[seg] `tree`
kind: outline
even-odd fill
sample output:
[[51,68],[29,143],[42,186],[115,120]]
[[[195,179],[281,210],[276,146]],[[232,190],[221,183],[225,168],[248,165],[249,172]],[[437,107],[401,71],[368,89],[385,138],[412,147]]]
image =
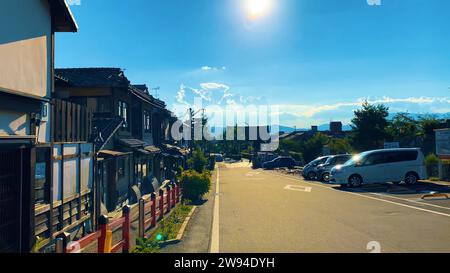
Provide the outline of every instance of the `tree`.
[[208,165],[208,160],[201,150],[200,149],[196,149],[193,153],[191,158],[187,161],[189,168],[196,171],[196,172],[201,173],[205,170]]
[[344,138],[342,139],[331,139],[328,144],[329,147],[332,154],[342,154],[351,153],[353,150],[348,139]]
[[422,146],[423,152],[427,154],[430,153],[435,153],[435,129],[441,129],[445,127],[435,115],[424,115],[419,118],[418,123],[419,132],[418,133],[419,135],[422,139]]
[[323,150],[324,145],[326,145],[329,141],[327,136],[321,133],[317,133],[311,138],[304,142],[302,149],[302,154],[305,161],[305,162],[309,162],[321,155]]
[[417,145],[416,140],[419,134],[419,127],[418,122],[407,113],[398,113],[389,123],[386,129],[386,131],[390,138],[390,140],[394,141],[399,142],[401,147],[413,147]]
[[388,124],[387,118],[389,114],[389,108],[381,104],[375,105],[369,104],[367,101],[362,104],[362,108],[353,112],[355,116],[352,120],[352,142],[355,148],[361,151],[381,148],[387,136],[386,132],[386,128]]

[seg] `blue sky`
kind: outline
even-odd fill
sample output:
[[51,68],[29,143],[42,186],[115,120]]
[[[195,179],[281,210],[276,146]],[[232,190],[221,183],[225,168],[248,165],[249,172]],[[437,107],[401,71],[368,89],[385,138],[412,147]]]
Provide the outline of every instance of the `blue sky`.
[[267,104],[280,106],[282,125],[308,127],[313,124],[327,123],[331,120],[341,120],[346,124],[362,100],[387,104],[393,112],[406,111],[413,113],[445,113],[450,112],[450,8],[450,0],[381,0],[381,6],[371,6],[364,0],[258,0],[272,2],[265,13],[250,19],[247,2],[257,0],[79,0],[80,4],[70,6],[79,25],[79,32],[75,34],[57,34],[56,67],[120,67],[125,69],[127,77],[134,83],[145,83],[152,87],[160,87],[159,96],[171,106],[178,103],[192,103],[194,95],[202,95],[206,104]]

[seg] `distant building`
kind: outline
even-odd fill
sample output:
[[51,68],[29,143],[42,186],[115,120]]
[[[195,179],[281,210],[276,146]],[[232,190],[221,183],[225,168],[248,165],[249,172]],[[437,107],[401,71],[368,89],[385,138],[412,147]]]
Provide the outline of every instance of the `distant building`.
[[336,122],[330,122],[330,131],[331,135],[341,135],[343,131],[342,132],[343,125],[342,127],[342,122],[338,121],[334,121]]

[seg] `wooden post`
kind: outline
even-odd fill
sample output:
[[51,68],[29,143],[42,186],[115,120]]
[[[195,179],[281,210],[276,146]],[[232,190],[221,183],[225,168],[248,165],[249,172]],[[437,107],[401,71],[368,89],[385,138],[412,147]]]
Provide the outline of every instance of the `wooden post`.
[[176,203],[176,192],[177,188],[176,190],[177,187],[175,183],[172,183],[172,189],[171,193],[172,193],[171,199],[172,203],[172,207],[175,207]]
[[155,226],[156,224],[156,194],[153,192],[151,195],[151,203],[152,201],[151,208],[151,226]]
[[167,192],[167,211],[166,211],[167,213],[170,212],[171,208],[171,187],[169,184],[166,186]]
[[59,235],[58,235],[56,239],[55,252],[58,253],[67,253],[67,247],[70,241],[70,233],[64,232]]
[[103,215],[99,217],[98,221],[99,229],[101,233],[99,238],[98,241],[98,253],[104,253],[105,249],[105,245],[107,229],[108,221],[109,221],[107,216],[105,215]]
[[178,181],[176,184],[176,202],[179,203],[180,201],[180,184]]
[[55,252],[58,253],[64,253],[66,252],[66,248],[64,243],[64,239],[59,237],[59,238],[56,239],[55,248]]
[[139,233],[138,233],[140,238],[144,238],[145,232],[145,213],[146,215],[145,208],[145,200],[142,198],[140,198],[139,201]]
[[127,205],[125,207],[124,205],[122,212],[125,219],[125,220],[122,227],[122,237],[124,241],[122,249],[123,254],[124,253],[129,253],[130,249],[130,213],[131,207]]
[[163,219],[164,213],[164,192],[161,188],[159,191],[159,220]]

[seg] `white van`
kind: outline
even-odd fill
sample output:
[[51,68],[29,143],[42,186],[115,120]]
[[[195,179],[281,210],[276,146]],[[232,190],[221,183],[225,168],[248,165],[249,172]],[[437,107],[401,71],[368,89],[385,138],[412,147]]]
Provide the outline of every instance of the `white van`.
[[347,185],[353,187],[358,187],[363,184],[393,182],[395,183],[403,181],[410,185],[415,184],[419,180],[427,179],[426,169],[423,154],[420,149],[416,148],[402,149],[389,149],[368,151],[355,156],[344,164],[334,167],[331,171],[330,182],[336,184]]

